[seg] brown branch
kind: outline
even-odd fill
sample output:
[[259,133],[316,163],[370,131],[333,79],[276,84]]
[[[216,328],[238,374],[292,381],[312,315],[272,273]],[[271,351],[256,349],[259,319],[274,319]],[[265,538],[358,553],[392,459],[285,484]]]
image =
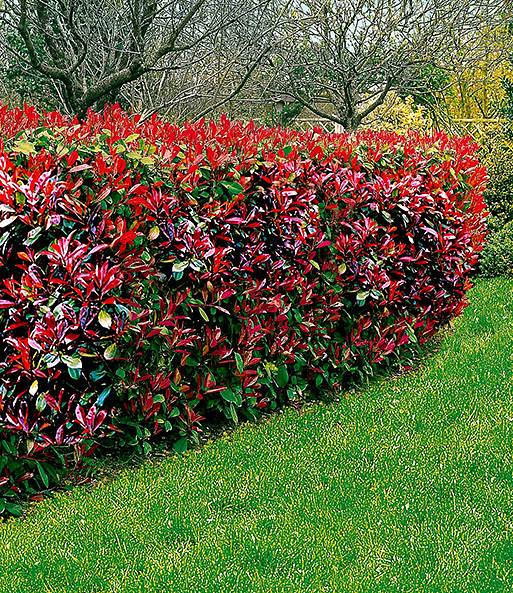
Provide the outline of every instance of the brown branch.
[[173,32],[166,42],[161,45],[153,55],[148,62],[148,66],[154,66],[161,58],[175,50],[175,43],[180,35],[205,3],[207,0],[198,0],[191,8],[187,14]]
[[268,52],[272,46],[269,46],[264,49],[253,63],[244,76],[239,84],[231,94],[226,97],[222,99],[212,106],[208,107],[201,112],[195,118],[200,119],[207,115],[228,102],[232,99],[239,94],[250,78],[256,68],[264,57]]

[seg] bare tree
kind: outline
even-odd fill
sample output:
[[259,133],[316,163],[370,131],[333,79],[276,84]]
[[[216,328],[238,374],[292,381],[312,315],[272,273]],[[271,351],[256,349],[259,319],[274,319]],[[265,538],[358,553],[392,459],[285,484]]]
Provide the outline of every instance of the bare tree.
[[126,86],[123,90],[123,94],[133,107],[147,115],[156,112],[178,121],[209,116],[215,117],[226,111],[231,115],[249,119],[255,107],[251,92],[265,58],[270,55],[284,33],[282,27],[289,1],[267,0],[244,14],[209,39],[210,51],[206,54],[197,47],[188,52],[188,62],[179,70],[166,69],[156,72],[151,72],[135,84]]
[[401,95],[412,94],[417,96],[443,90],[442,73],[469,66],[469,61],[480,59],[481,42],[484,29],[490,35],[506,15],[506,8],[494,0],[298,0],[292,5],[289,20],[287,42],[281,44],[273,59],[274,92],[283,92],[318,116],[340,124],[346,129],[354,129],[384,101],[391,90]]
[[[215,52],[224,32],[256,14],[262,15],[271,0],[6,0],[1,12],[4,34],[2,44],[25,67],[54,82],[66,109],[83,117],[90,106],[98,109],[122,96],[121,91],[132,83],[146,77],[146,84],[165,84],[169,73],[201,68]],[[8,40],[17,35],[22,42],[21,49]],[[157,92],[158,86],[149,90]]]

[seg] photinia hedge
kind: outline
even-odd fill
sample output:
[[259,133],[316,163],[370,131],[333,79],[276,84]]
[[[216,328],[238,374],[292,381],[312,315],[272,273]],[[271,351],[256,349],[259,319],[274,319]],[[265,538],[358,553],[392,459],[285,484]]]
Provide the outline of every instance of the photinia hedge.
[[202,121],[180,127],[156,119],[144,121],[113,106],[101,114],[90,112],[85,122],[71,121],[56,113],[0,108],[0,423],[9,451],[0,453],[0,491],[17,492],[32,478],[49,482],[41,460],[55,445],[82,447],[94,437],[117,433],[124,442],[149,448],[150,437],[166,432],[176,436],[178,451],[199,434],[203,420],[250,418],[300,396],[305,390],[332,388],[387,365],[408,362],[417,348],[443,324],[463,311],[469,275],[480,251],[484,232],[484,170],[477,161],[475,143],[439,133],[429,137],[368,132],[337,135],[255,127],[222,119],[219,125]]

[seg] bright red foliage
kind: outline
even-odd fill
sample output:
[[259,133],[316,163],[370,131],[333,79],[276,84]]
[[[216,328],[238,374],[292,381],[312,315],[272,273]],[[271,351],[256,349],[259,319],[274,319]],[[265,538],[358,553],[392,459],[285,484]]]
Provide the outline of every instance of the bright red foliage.
[[273,407],[313,386],[333,386],[385,363],[403,361],[442,324],[462,311],[469,276],[483,240],[485,211],[482,196],[486,174],[475,156],[476,146],[467,139],[369,132],[353,135],[328,135],[263,128],[222,120],[219,124],[200,122],[180,127],[154,119],[144,122],[113,107],[102,115],[91,112],[86,122],[66,121],[62,115],[0,109],[0,329],[3,335],[0,356],[0,419],[5,429],[26,434],[40,449],[55,443],[72,443],[116,429],[144,437],[164,430],[194,436],[202,419],[218,412],[236,420],[237,412],[252,417],[262,408]]

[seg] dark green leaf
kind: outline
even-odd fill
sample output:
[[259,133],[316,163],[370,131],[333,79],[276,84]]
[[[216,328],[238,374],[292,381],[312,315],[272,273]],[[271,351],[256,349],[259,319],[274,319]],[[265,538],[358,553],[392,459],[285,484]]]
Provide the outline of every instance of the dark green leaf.
[[48,476],[43,467],[41,463],[37,462],[36,462],[38,467],[39,473],[41,477],[43,483],[46,488],[48,488],[49,487],[49,483]]
[[68,367],[68,372],[71,378],[76,380],[80,378],[81,374],[81,368],[76,368]]
[[278,369],[276,380],[279,386],[283,388],[288,384],[289,378],[288,370],[286,365],[281,365]]
[[21,506],[11,503],[6,503],[5,506],[5,510],[12,515],[19,517],[23,515],[23,510]]
[[230,403],[235,403],[236,401],[236,396],[233,391],[229,388],[228,388],[221,392],[221,396],[222,396],[224,400]]
[[229,407],[230,415],[235,424],[238,424],[238,418],[236,410],[232,402]]
[[183,437],[173,444],[174,451],[180,454],[184,453],[187,449],[188,445],[188,441],[186,437]]

